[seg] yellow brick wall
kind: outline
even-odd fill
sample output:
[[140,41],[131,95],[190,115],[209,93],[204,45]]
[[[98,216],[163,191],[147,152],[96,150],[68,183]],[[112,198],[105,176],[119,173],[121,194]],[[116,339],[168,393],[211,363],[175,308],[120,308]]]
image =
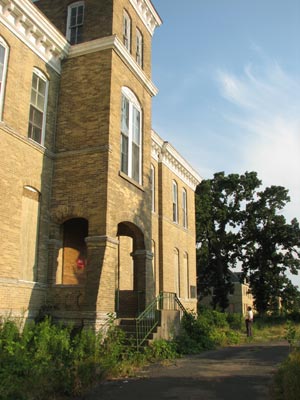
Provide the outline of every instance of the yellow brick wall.
[[[22,281],[27,275],[21,262],[22,198],[25,185],[33,187],[40,192],[40,213],[38,247],[38,259],[37,282],[47,283],[48,242],[49,230],[49,215],[53,157],[53,147],[55,131],[55,118],[59,77],[57,73],[52,70],[23,43],[1,24],[0,33],[9,46],[8,70],[7,74],[2,122],[0,122],[0,180],[1,184],[0,199],[0,215],[1,221],[0,236],[5,239],[0,241],[0,278],[5,282],[1,286],[1,310],[25,310],[30,307],[36,311],[45,300],[46,290],[44,286],[37,288],[37,284],[26,284]],[[28,139],[27,135],[33,67],[42,71],[49,81],[49,94],[46,118],[46,125],[45,148]],[[32,240],[36,240],[35,236]]]

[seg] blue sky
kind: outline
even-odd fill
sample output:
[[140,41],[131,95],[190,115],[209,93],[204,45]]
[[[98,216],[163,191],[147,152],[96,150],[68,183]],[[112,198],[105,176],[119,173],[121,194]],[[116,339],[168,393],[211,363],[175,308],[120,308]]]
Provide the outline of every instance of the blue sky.
[[300,218],[300,0],[180,0],[151,0],[163,21],[163,25],[155,30],[152,51],[152,77],[160,92],[153,100],[152,126],[164,140],[168,140],[197,171],[204,178],[212,178],[215,172],[223,171],[227,174],[256,171],[265,185],[282,185],[288,189],[292,200],[283,212],[289,221],[294,217]]

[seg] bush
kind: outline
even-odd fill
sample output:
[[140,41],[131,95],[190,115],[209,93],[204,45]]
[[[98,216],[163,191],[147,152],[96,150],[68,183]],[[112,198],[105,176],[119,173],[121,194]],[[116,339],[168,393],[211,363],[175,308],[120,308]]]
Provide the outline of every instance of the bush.
[[[231,330],[228,321],[228,315],[217,311],[201,308],[198,316],[191,313],[185,314],[182,320],[180,333],[176,340],[178,352],[182,354],[196,354],[204,350],[212,349],[218,346],[224,346],[230,344],[235,344],[239,343],[241,338],[239,333]],[[234,317],[230,322],[237,324],[238,318]],[[239,318],[239,325],[241,321]]]
[[285,362],[283,362],[278,371],[275,378],[276,392],[276,400],[298,400],[300,397],[300,349],[294,351],[290,354]]
[[124,334],[112,324],[104,341],[101,333],[96,334],[90,330],[83,330],[74,336],[71,326],[52,325],[50,318],[39,323],[26,325],[21,335],[16,324],[12,321],[7,321],[0,326],[0,399],[10,400],[45,399],[54,399],[57,394],[70,396],[81,394],[83,390],[108,373],[116,368],[124,353]]
[[177,347],[175,342],[165,340],[161,339],[157,339],[159,340],[154,340],[146,349],[145,351],[146,359],[152,362],[154,361],[163,360],[171,360],[176,358],[180,355],[177,352]]

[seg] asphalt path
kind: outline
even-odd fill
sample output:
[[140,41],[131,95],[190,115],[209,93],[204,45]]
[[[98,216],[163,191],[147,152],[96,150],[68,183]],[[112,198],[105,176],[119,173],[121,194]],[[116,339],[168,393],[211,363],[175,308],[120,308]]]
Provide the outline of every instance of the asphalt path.
[[183,357],[167,365],[159,364],[152,365],[139,372],[137,378],[108,381],[101,384],[82,399],[86,400],[158,400],[162,399],[177,400],[273,400],[270,391],[274,374],[278,366],[288,355],[289,349],[287,342],[278,342],[262,344],[252,344],[233,346],[212,351],[207,351],[196,356]]

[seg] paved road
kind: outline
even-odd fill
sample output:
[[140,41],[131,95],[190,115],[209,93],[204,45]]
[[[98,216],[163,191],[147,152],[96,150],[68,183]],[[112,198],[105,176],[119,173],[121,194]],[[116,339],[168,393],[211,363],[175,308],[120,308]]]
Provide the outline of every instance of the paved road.
[[138,378],[107,382],[101,385],[83,399],[85,400],[158,400],[162,399],[173,400],[263,400],[270,399],[269,390],[272,378],[277,366],[288,354],[288,345],[284,342],[259,345],[255,344],[235,346],[213,351],[208,351],[196,356],[184,357],[167,366],[159,365],[153,365],[141,372]]

